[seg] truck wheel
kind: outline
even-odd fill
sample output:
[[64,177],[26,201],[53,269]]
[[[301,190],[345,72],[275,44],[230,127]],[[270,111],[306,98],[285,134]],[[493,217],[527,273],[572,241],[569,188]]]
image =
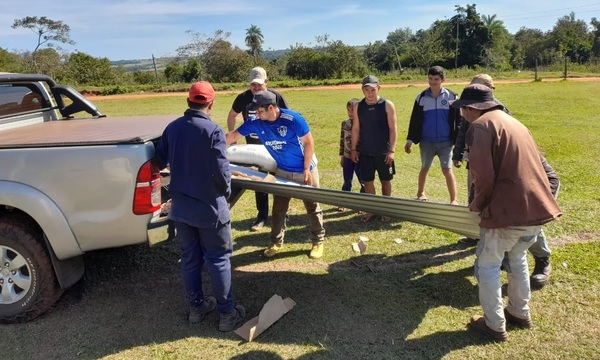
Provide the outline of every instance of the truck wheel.
[[0,223],[0,323],[17,323],[32,320],[46,311],[56,302],[62,293],[53,270],[49,257],[40,243],[42,234],[20,222],[18,220],[2,219]]

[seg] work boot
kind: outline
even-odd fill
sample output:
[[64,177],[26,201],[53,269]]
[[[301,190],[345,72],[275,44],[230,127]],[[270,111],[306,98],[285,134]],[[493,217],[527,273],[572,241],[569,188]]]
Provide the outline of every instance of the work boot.
[[474,315],[471,319],[470,323],[468,325],[469,329],[473,330],[482,334],[494,340],[503,342],[508,340],[508,335],[506,331],[498,332],[488,327],[483,317],[478,315]]
[[314,243],[312,246],[309,256],[312,259],[318,259],[322,257],[323,255],[324,244],[322,243]]
[[264,256],[269,258],[274,256],[275,255],[282,249],[282,245],[274,244],[271,245],[271,246],[266,249],[263,253]]
[[534,257],[535,263],[535,267],[530,279],[530,283],[532,288],[542,288],[549,280],[551,272],[551,267],[549,257],[545,257],[541,258]]
[[228,332],[234,330],[243,324],[245,315],[245,308],[240,305],[236,305],[236,307],[229,312],[224,314],[220,314],[220,319],[218,327],[218,330],[222,332]]
[[206,297],[200,306],[192,306],[190,309],[190,313],[188,317],[188,322],[191,324],[195,324],[201,322],[207,314],[215,310],[216,304],[216,297]]
[[504,310],[504,314],[506,322],[514,326],[525,329],[527,328],[531,328],[532,324],[531,319],[529,318],[523,318],[517,317],[513,315],[505,308]]

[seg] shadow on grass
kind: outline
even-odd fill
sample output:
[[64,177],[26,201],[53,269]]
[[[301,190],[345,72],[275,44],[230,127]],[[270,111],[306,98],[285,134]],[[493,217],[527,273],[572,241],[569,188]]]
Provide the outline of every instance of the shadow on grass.
[[[439,322],[439,317],[458,309],[455,313],[478,304],[476,287],[471,283],[472,270],[470,266],[456,270],[431,273],[424,271],[430,266],[439,266],[471,255],[473,251],[458,251],[454,244],[388,257],[381,255],[366,255],[330,264],[328,273],[311,273],[292,271],[242,272],[234,268],[257,261],[256,252],[238,254],[232,258],[235,296],[247,309],[249,319],[257,315],[265,302],[274,294],[293,298],[298,305],[253,342],[252,348],[233,333],[219,333],[216,329],[218,315],[212,312],[202,324],[190,327],[186,321],[186,305],[179,273],[177,243],[169,242],[154,248],[137,246],[93,252],[85,256],[87,266],[84,279],[64,295],[53,311],[31,323],[0,327],[4,357],[13,359],[66,358],[92,359],[107,356],[140,347],[156,348],[166,343],[187,338],[206,338],[207,346],[196,350],[200,359],[218,347],[213,341],[225,339],[239,343],[228,357],[239,359],[280,359],[279,355],[269,348],[275,344],[320,348],[304,355],[300,359],[324,358],[337,359],[360,358],[416,358],[439,359],[453,350],[480,343],[482,339],[464,330],[448,329],[444,324],[469,321],[461,317]],[[297,231],[307,235],[306,227],[300,227]],[[292,251],[288,256],[305,255]],[[264,345],[264,351],[255,349]]]

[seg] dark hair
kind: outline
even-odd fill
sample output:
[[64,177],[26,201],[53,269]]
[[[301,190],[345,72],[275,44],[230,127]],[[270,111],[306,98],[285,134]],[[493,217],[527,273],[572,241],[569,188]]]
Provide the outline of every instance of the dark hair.
[[347,108],[352,106],[353,107],[361,101],[357,98],[353,98],[349,100],[346,105]]
[[202,110],[206,108],[211,104],[214,102],[212,101],[211,101],[205,104],[200,104],[193,102],[188,99],[187,101],[188,105],[189,108],[195,110]]
[[445,79],[446,70],[443,67],[439,66],[432,66],[428,71],[428,75],[436,75],[440,76],[441,79]]
[[265,111],[268,110],[269,106],[277,107],[279,105],[275,104],[265,104],[263,105],[259,105],[257,109],[260,108],[264,109]]

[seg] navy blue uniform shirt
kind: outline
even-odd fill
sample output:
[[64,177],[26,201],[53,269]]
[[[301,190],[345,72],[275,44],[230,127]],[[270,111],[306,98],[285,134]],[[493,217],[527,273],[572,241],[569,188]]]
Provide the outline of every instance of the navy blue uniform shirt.
[[226,154],[226,147],[225,134],[221,127],[216,124],[204,113],[196,110],[188,109],[183,116],[173,121],[166,127],[156,148],[156,155],[162,169],[168,164],[170,168],[171,179],[169,189],[172,202],[169,218],[175,221],[183,222],[196,227],[216,227],[218,222],[224,224],[231,220],[227,200],[231,193],[231,174]]

